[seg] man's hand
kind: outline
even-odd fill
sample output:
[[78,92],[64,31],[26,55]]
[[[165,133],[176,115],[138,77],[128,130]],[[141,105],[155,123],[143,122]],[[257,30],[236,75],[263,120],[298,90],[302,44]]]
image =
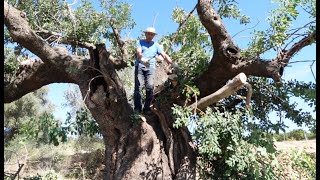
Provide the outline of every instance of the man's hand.
[[140,60],[141,63],[147,67],[150,65],[150,64],[147,58],[142,57]]
[[157,62],[160,63],[164,60],[163,56],[161,55],[157,55],[156,58]]

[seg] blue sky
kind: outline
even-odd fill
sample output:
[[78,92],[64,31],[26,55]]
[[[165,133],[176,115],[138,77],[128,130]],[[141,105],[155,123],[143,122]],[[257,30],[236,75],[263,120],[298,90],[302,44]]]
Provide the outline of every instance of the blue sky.
[[[132,7],[132,18],[136,21],[136,26],[131,30],[127,32],[124,36],[128,35],[132,38],[137,38],[145,28],[154,24],[158,34],[155,38],[155,40],[166,34],[175,32],[179,26],[171,21],[171,17],[172,11],[174,7],[178,6],[182,8],[187,12],[191,12],[197,1],[195,0],[140,0],[136,1],[132,0],[126,0]],[[254,26],[258,21],[259,23],[254,29],[259,30],[266,29],[267,25],[266,19],[270,10],[276,6],[276,4],[269,0],[261,0],[257,1],[247,0],[240,0],[238,6],[242,12],[251,18],[252,23],[246,26],[240,24],[235,20],[225,19],[224,24],[231,36],[232,36],[244,29]],[[55,116],[63,121],[67,115],[68,108],[60,106],[64,102],[63,93],[71,86],[68,84],[59,84],[55,83],[50,85],[49,98],[56,106]],[[282,78],[286,80],[295,79],[299,81],[315,82],[310,69],[311,62],[304,63],[298,63],[292,64],[292,67],[286,67]],[[316,49],[314,45],[305,48],[293,58],[289,61],[316,60]],[[237,45],[241,48],[245,48],[250,39],[250,33],[254,30],[250,29],[240,33],[233,38]],[[307,22],[307,17],[302,17],[303,20],[299,21],[299,23],[293,24],[292,27],[298,27]],[[274,53],[264,54],[264,58],[269,59],[274,58],[275,54]],[[302,100],[297,100],[298,104],[305,109],[309,109]],[[288,120],[289,130],[298,128]],[[314,74],[316,71],[316,63],[312,67]],[[75,6],[79,5],[80,1],[77,0]],[[69,4],[75,0],[68,0]],[[92,2],[98,2],[97,0]],[[196,16],[196,11],[194,13]]]

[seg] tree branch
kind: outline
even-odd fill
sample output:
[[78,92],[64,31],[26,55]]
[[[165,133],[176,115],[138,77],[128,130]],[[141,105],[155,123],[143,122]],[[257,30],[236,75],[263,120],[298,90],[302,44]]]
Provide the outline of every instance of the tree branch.
[[13,39],[39,57],[44,61],[50,61],[54,63],[54,59],[57,57],[57,53],[40,37],[35,34],[33,30],[29,27],[27,20],[26,22],[26,17],[24,12],[18,10],[10,5],[9,4],[8,2],[4,2],[4,23],[7,27],[9,31],[11,36]]
[[233,53],[235,54],[239,53],[239,50],[233,42],[225,27],[224,26],[222,21],[220,17],[215,11],[212,7],[211,1],[205,0],[198,0],[198,2],[197,11],[202,24],[204,25],[210,35],[213,46],[214,50],[215,48],[215,53],[217,53],[221,55],[227,55],[223,53],[227,48],[231,48],[233,49]]
[[122,40],[118,29],[113,26],[113,21],[112,19],[110,25],[112,29],[116,39],[116,41],[119,47],[122,54],[122,59],[113,59],[113,62],[118,64],[116,65],[118,66],[124,66],[124,67],[126,66],[126,62],[129,58],[129,55],[126,47],[126,43]]
[[[207,96],[200,99],[199,101],[192,104],[189,106],[193,109],[198,109],[202,110],[208,106],[212,104],[217,102],[222,99],[229,96],[238,90],[243,86],[247,84],[246,83],[247,78],[245,74],[244,73],[240,73],[235,77],[227,84],[221,88],[217,91]],[[251,93],[248,97],[248,98],[251,97]]]
[[4,87],[4,103],[9,103],[14,101],[20,98],[26,94],[33,91],[38,89],[48,84],[56,82],[75,83],[75,81],[62,70],[54,68],[49,64],[44,63],[41,61],[33,61],[32,63],[21,66],[18,71],[16,79],[14,80]]
[[303,38],[292,46],[292,47],[287,50],[284,50],[283,53],[280,53],[277,58],[284,63],[287,64],[292,57],[303,48],[311,44],[311,42],[315,40],[316,38],[316,32],[314,31],[307,36]]
[[283,67],[281,63],[276,59],[271,61],[269,61],[258,58],[254,59],[252,59],[244,60],[237,64],[232,64],[231,66],[231,70],[238,73],[242,72],[246,74],[255,76],[260,77],[264,77],[271,78],[275,81],[280,81],[282,75]]
[[76,41],[71,39],[65,38],[63,38],[61,34],[56,32],[49,31],[44,29],[40,29],[42,30],[36,31],[36,35],[37,34],[47,41],[49,43],[58,42],[56,43],[63,44],[71,45],[75,46],[75,45],[82,48],[90,49],[94,49],[97,47],[94,44],[87,42]]

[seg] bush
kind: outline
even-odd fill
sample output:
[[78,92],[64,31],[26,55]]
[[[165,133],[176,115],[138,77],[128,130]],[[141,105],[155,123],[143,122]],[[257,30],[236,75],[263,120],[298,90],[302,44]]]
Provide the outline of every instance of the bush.
[[94,151],[98,149],[104,149],[104,144],[102,138],[97,137],[79,136],[74,142],[74,147],[76,151],[81,151],[90,152]]
[[[175,106],[173,111],[176,117],[175,127],[177,128],[189,124],[189,121],[193,121],[197,124],[194,130],[193,138],[197,145],[199,159],[198,157],[197,167],[199,171],[199,175],[201,179],[277,179],[275,172],[278,167],[275,151],[271,150],[272,137],[267,135],[264,133],[257,131],[245,139],[243,135],[245,128],[242,122],[242,117],[246,115],[240,111],[232,112],[221,112],[207,108],[207,112],[196,116],[187,108],[183,108]],[[253,140],[255,137],[256,141]]]
[[309,140],[312,139],[316,139],[316,134],[312,132],[308,133],[307,132],[307,137]]
[[[287,133],[277,134],[273,134],[273,138],[277,141],[292,140],[303,140],[305,139],[304,130],[300,129],[296,129],[298,130],[293,130]],[[308,132],[310,133],[306,133],[307,139],[314,139],[316,138],[316,134],[312,132]]]
[[304,135],[304,131],[301,129],[296,129],[298,130],[294,130],[288,133],[287,137],[289,138],[287,139],[294,140],[301,140],[305,139]]
[[298,151],[296,150],[297,151],[292,151],[291,157],[294,167],[296,167],[308,177],[308,179],[316,179],[316,161],[313,157],[303,150]]

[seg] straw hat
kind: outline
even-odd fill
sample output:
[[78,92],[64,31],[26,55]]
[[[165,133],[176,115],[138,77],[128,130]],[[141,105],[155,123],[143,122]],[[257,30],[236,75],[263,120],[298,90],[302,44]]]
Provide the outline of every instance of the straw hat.
[[144,32],[146,33],[147,32],[155,34],[157,34],[155,28],[151,27],[148,27]]

